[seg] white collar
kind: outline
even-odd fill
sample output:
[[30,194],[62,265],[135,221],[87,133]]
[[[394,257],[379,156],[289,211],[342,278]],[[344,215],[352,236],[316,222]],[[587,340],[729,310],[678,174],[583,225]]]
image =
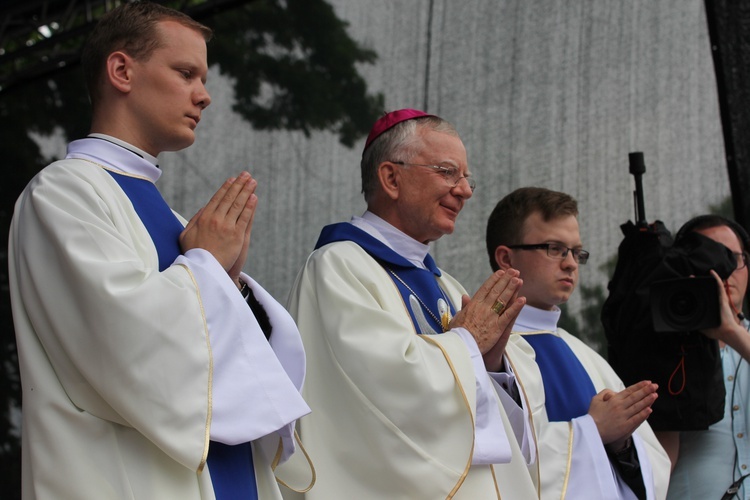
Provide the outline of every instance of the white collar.
[[557,307],[550,311],[540,309],[527,305],[525,305],[518,316],[513,327],[513,331],[520,333],[542,331],[557,332],[557,324],[561,314],[561,310]]
[[160,178],[162,172],[157,165],[157,158],[119,139],[103,134],[91,134],[86,138],[74,141],[68,145],[66,158],[86,159],[110,168],[134,175],[145,177],[154,182]]
[[413,264],[419,268],[426,269],[424,261],[429,251],[429,246],[422,243],[412,238],[370,211],[366,211],[361,217],[352,217],[351,224],[366,232],[383,243]]

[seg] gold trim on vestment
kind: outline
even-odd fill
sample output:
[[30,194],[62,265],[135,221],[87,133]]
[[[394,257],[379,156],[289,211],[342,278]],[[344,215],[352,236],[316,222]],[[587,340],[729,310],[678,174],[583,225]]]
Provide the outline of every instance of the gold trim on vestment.
[[[416,334],[423,340],[436,346],[442,353],[453,375],[469,414],[472,431],[472,444],[468,461],[462,474],[457,483],[446,498],[446,500],[451,500],[455,495],[465,480],[471,467],[475,442],[475,422],[471,407],[459,377],[453,364],[444,347],[432,338],[432,335],[424,334],[420,334],[417,330],[411,319],[411,315],[402,295],[395,282],[390,277],[386,269],[382,267],[383,271],[394,288],[404,308],[404,312],[407,316]],[[440,285],[439,279],[437,283],[446,298],[448,298]],[[495,480],[496,490],[498,484]]]
[[537,478],[536,482],[537,496],[541,500],[541,483],[540,460],[540,456],[536,431],[534,425],[534,420],[530,402],[527,395],[527,392],[524,387],[523,382],[511,358],[506,351],[505,356],[509,363],[514,377],[520,388],[528,411],[528,420],[532,435],[535,451],[536,449],[535,458],[535,465]]
[[522,335],[520,336],[530,335],[551,334],[556,336],[559,337],[559,335],[557,332],[549,330],[536,330],[532,331],[514,331],[511,333]]
[[495,473],[493,464],[490,464],[490,468],[491,474],[495,487],[496,492],[498,499],[498,500],[502,500],[502,498],[499,490],[498,483]]
[[[206,316],[199,290],[198,283],[189,268],[182,264],[178,264],[186,270],[194,286],[200,309],[201,318],[202,318],[209,359],[208,394],[208,399],[207,418],[205,428],[204,443],[204,448],[200,462],[196,472],[201,474],[205,467],[208,455],[210,442],[210,431],[212,416],[212,390],[213,360],[209,334],[207,324]],[[145,176],[133,174],[112,168],[106,166],[86,158],[68,158],[71,160],[82,160],[97,166],[107,171],[133,178],[145,180],[153,184],[155,182],[150,178]]]
[[[305,493],[311,490],[315,484],[317,479],[315,467],[310,457],[301,441],[296,429],[294,431],[294,438],[297,444],[298,444],[310,467],[311,473],[311,481],[309,485],[302,489],[296,489],[288,484],[277,476],[275,476],[277,482],[280,484],[297,493]],[[283,442],[281,438],[279,440],[279,445],[277,452],[271,465],[272,470],[274,471],[278,465],[283,451]]]
[[204,449],[199,467],[196,472],[201,473],[205,466],[208,456],[210,440],[210,431],[212,416],[212,390],[213,360],[210,339],[205,313],[197,282],[189,268],[183,264],[177,264],[181,267],[185,268],[195,288],[196,294],[200,309],[201,317],[203,321],[206,343],[208,351],[209,364],[208,383],[208,400],[207,417],[205,429],[205,442]]
[[568,451],[568,458],[566,466],[566,471],[563,484],[561,496],[561,500],[564,500],[566,496],[569,481],[570,477],[572,457],[574,434],[573,426],[572,421],[568,423],[569,428]]
[[[277,447],[277,450],[271,464],[271,468],[273,471],[277,467],[282,455],[283,451],[283,440],[280,436],[279,439],[279,443]],[[296,428],[294,432],[296,436]]]
[[420,338],[438,347],[443,354],[450,368],[458,387],[460,393],[467,408],[470,419],[472,431],[472,444],[467,464],[458,482],[446,498],[446,500],[452,499],[465,480],[471,467],[475,442],[475,423],[469,402],[459,377],[453,364],[444,347],[429,336],[420,335]]
[[125,172],[121,170],[103,165],[89,159],[83,158],[68,158],[68,160],[80,160],[88,162],[93,164],[107,171],[126,176],[139,179],[145,180],[153,184],[154,180],[146,176]]

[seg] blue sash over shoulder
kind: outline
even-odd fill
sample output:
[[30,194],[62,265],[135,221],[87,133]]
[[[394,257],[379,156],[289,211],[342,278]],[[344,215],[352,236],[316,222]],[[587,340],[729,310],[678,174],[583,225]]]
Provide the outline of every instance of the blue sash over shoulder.
[[447,296],[440,287],[437,280],[442,274],[430,255],[426,256],[424,263],[427,269],[417,267],[386,245],[366,232],[349,223],[338,223],[324,227],[315,247],[317,249],[327,244],[340,241],[351,241],[359,246],[385,268],[398,289],[417,333],[422,334],[443,333],[444,327],[441,317],[443,313],[448,317],[455,315],[455,308]]
[[553,333],[522,333],[524,339],[533,347],[536,354],[536,362],[541,372],[545,394],[545,404],[550,421],[565,422],[587,414],[591,400],[596,393],[595,387],[584,367],[565,341]]
[[[146,228],[157,250],[160,272],[168,268],[180,254],[179,237],[184,227],[171,210],[154,184],[149,180],[108,171],[123,190],[133,205],[136,212]],[[241,499],[257,500],[257,486],[254,471],[251,444],[245,443],[233,446],[211,441],[207,461],[212,483],[217,500]]]

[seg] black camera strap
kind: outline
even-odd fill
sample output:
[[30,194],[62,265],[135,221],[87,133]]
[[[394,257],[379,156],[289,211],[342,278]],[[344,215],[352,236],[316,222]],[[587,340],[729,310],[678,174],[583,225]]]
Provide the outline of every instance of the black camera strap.
[[746,474],[741,476],[737,481],[733,482],[722,497],[721,500],[732,500],[735,496],[744,481],[750,474]]

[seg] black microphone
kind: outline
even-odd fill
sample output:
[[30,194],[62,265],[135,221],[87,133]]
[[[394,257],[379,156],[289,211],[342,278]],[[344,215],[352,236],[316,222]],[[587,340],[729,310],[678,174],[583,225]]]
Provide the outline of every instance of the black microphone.
[[636,223],[641,227],[645,227],[647,224],[645,213],[645,207],[642,183],[642,176],[646,170],[642,152],[632,152],[628,154],[629,160],[630,173],[634,176],[636,190],[635,190],[634,194],[636,209]]

